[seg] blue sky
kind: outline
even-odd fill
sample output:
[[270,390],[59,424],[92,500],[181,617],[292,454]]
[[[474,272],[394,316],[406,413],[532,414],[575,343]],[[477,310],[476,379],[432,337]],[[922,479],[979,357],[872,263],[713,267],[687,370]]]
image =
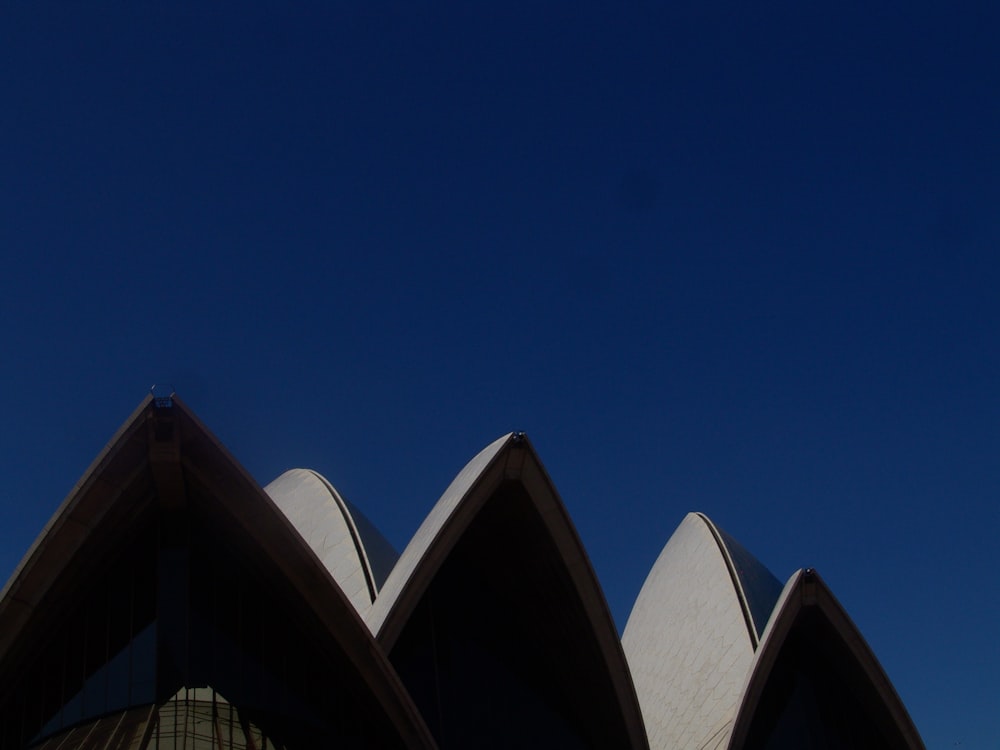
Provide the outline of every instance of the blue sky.
[[510,429],[527,430],[578,526],[620,627],[658,551],[688,510],[703,510],[783,579],[800,566],[816,566],[868,638],[930,747],[997,747],[1000,661],[996,539],[1000,530],[999,262],[1000,218],[1000,15],[991,4],[847,3],[820,8],[788,3],[737,4],[721,1],[682,6],[650,2],[506,4],[503,8],[427,2],[274,5],[38,2],[0,9],[0,389],[6,395],[5,480],[0,499],[0,576],[4,578],[89,463],[154,382],[169,382],[262,484],[293,465],[319,469],[401,549],[452,476],[486,443]]

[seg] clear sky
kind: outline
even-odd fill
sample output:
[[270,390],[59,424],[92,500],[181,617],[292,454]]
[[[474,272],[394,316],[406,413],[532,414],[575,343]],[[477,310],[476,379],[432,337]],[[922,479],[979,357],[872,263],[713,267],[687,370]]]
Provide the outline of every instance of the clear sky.
[[67,492],[154,382],[168,382],[262,484],[295,465],[321,471],[401,549],[453,475],[484,445],[509,429],[527,430],[579,528],[620,628],[659,550],[688,510],[702,510],[785,580],[797,567],[816,566],[869,640],[930,748],[1000,746],[1000,588],[996,579],[1000,484],[1000,259],[1000,14],[996,3],[658,3],[441,3],[425,1],[284,4],[105,2],[88,4],[39,0],[0,8],[0,391],[5,395],[0,504],[0,578],[6,577]]

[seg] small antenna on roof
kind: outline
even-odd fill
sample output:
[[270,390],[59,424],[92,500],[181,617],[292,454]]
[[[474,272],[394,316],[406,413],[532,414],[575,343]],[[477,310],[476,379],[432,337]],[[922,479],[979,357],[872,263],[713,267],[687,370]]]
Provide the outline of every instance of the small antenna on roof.
[[173,403],[173,397],[175,393],[173,386],[169,384],[153,384],[150,389],[150,393],[154,400],[154,407],[159,408],[168,409],[172,407]]

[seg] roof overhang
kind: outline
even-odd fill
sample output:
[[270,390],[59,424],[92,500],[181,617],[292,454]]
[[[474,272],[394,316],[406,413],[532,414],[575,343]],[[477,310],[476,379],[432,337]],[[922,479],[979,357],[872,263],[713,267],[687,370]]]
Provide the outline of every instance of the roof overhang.
[[805,614],[822,616],[862,671],[866,682],[865,689],[873,693],[873,700],[880,702],[885,712],[879,712],[884,730],[900,736],[905,747],[915,750],[923,750],[924,745],[916,728],[898,695],[874,654],[849,616],[814,569],[802,569],[793,574],[785,586],[763,634],[742,692],[739,707],[728,748],[743,748],[753,720],[758,710],[770,675],[792,630]]

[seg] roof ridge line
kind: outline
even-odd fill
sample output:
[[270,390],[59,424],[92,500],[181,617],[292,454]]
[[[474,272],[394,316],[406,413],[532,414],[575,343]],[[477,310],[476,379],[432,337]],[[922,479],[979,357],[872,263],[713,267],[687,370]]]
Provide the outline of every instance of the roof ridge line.
[[760,642],[747,596],[737,569],[727,546],[722,538],[719,530],[707,515],[695,510],[696,515],[704,522],[710,531],[723,556],[728,571],[736,592],[754,651],[758,648]]
[[373,604],[378,594],[378,587],[375,582],[374,575],[363,540],[345,499],[341,496],[338,490],[320,473],[312,469],[304,469],[321,481],[334,500],[346,523],[353,543],[363,564],[362,568],[371,600]]

